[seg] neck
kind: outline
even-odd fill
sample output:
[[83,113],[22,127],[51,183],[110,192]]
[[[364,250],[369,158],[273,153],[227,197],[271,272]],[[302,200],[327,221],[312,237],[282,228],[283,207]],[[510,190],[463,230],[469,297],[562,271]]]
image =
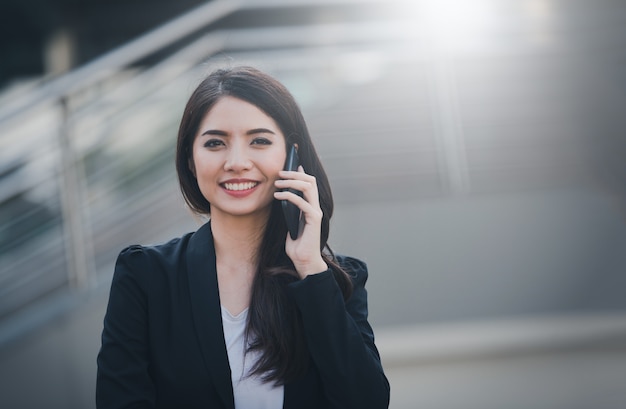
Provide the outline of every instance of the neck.
[[241,217],[225,216],[216,214],[211,216],[211,229],[213,234],[216,256],[217,259],[229,264],[234,263],[240,264],[241,263],[256,265],[257,253],[261,243],[267,221],[267,217],[263,218],[255,217]]
[[251,296],[252,286],[258,263],[258,253],[267,220],[267,218],[255,217],[235,217],[214,212],[211,217],[211,229],[213,234],[216,259],[216,264],[220,303],[232,314],[237,315],[249,306]]

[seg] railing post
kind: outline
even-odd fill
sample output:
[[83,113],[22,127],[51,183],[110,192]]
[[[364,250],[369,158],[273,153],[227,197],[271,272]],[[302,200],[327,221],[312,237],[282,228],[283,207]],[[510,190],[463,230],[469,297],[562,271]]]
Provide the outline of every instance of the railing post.
[[68,96],[63,96],[60,101],[62,114],[61,118],[62,122],[58,133],[60,153],[60,191],[63,222],[64,242],[67,265],[67,275],[70,286],[76,289],[83,289],[95,284],[95,271],[92,242],[87,214],[87,205],[84,193],[84,174],[82,164],[82,159],[77,154],[73,141],[71,111],[69,105]]
[[435,134],[437,145],[439,167],[443,176],[444,189],[453,195],[458,196],[467,195],[470,191],[470,182],[462,121],[452,63],[446,57],[436,56],[431,62],[431,76],[430,80],[431,92],[431,99],[433,106],[433,116],[435,120]]

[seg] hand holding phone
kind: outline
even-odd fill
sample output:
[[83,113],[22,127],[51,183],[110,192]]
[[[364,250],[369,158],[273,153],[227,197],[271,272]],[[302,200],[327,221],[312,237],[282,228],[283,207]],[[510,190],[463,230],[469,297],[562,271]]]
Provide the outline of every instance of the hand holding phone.
[[[287,200],[282,200],[282,208],[288,230],[289,230],[290,236],[293,240],[297,239],[303,226],[303,220],[300,209],[295,205]],[[297,171],[300,164],[295,145],[291,145],[285,163],[284,170],[289,171]],[[285,189],[301,197],[303,196],[302,192],[292,189]]]

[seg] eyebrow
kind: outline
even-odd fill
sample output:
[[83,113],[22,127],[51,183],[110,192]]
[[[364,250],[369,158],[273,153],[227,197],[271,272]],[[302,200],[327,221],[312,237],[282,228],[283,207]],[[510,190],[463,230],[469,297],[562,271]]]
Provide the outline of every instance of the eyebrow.
[[223,131],[210,129],[205,131],[201,134],[202,136],[207,135],[214,135],[223,136],[227,136],[227,133]]
[[247,135],[252,135],[262,133],[266,133],[275,134],[275,132],[265,128],[256,128],[246,132]]
[[[253,128],[255,129],[248,130],[245,135],[253,135],[263,133],[275,134],[276,133],[266,128]],[[228,136],[228,135],[225,131],[213,129],[210,129],[205,131],[200,135],[211,135],[224,136]]]

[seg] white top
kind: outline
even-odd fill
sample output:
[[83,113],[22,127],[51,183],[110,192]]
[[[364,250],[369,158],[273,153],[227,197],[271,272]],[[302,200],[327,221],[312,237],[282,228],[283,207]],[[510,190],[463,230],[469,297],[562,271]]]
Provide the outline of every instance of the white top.
[[265,383],[257,376],[246,376],[258,358],[259,354],[256,350],[245,354],[244,337],[248,308],[235,317],[222,305],[221,310],[224,333],[231,373],[235,405],[235,409],[279,409],[283,408],[284,386],[275,387],[273,382]]

